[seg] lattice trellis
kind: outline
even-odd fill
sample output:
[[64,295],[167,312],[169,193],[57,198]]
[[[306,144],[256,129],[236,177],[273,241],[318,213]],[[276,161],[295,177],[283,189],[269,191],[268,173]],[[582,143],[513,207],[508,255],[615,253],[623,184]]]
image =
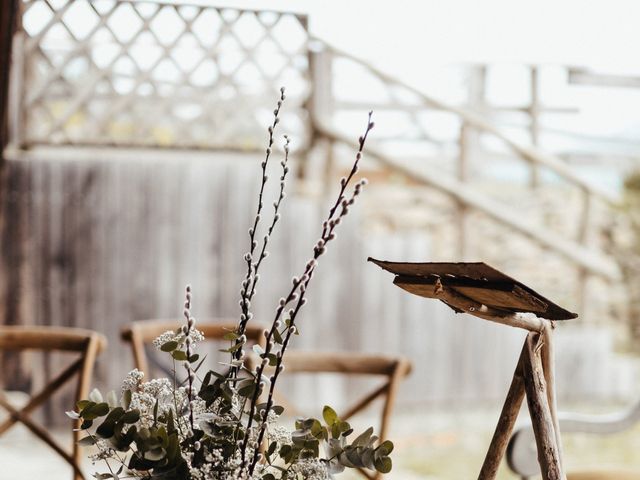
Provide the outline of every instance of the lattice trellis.
[[307,116],[303,108],[309,94],[306,17],[289,13],[261,12],[204,6],[128,0],[26,0],[22,4],[22,23],[14,55],[18,59],[15,77],[20,96],[19,103],[17,141],[24,146],[43,144],[187,147],[192,148],[263,148],[264,131],[280,86],[286,85],[288,94],[287,108],[282,120],[284,128],[297,138],[298,147],[308,141]]

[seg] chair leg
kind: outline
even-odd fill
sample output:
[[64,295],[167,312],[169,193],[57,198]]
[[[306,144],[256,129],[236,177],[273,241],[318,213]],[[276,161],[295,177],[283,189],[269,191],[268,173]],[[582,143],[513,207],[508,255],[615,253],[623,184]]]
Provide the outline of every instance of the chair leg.
[[61,447],[45,428],[33,422],[29,416],[7,403],[4,399],[0,398],[0,405],[7,410],[13,419],[26,427],[36,436],[49,446],[73,468],[75,479],[78,474],[82,480],[83,477],[77,463],[76,464],[72,455],[71,455]]
[[[88,341],[84,354],[82,367],[79,373],[79,377],[78,386],[76,394],[76,402],[88,396],[95,363],[99,351],[100,341],[98,336],[95,333]],[[72,456],[76,467],[73,473],[73,480],[85,480],[81,472],[80,468],[82,453],[80,446],[78,442],[81,432],[77,430],[80,425],[80,421],[76,421],[76,429],[73,433],[73,451]]]

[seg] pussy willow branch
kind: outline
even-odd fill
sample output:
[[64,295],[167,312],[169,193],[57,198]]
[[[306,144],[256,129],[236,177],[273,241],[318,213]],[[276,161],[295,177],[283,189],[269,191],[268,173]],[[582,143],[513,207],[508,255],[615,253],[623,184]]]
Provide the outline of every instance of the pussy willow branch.
[[[341,184],[341,188],[335,204],[330,210],[328,220],[334,217],[335,212],[344,198],[344,193],[348,184],[349,184],[353,177],[358,171],[359,167],[359,163],[368,134],[373,127],[372,118],[373,113],[371,110],[368,114],[368,125],[364,135],[358,138],[359,144],[359,148],[356,154],[356,159],[352,168],[348,176],[341,178],[340,182]],[[325,233],[327,226],[323,224],[323,237]]]
[[[241,316],[237,331],[238,338],[235,345],[246,343],[245,331],[247,324],[252,317],[250,310],[251,302],[259,276],[258,271],[263,260],[267,255],[266,248],[271,233],[279,217],[278,211],[281,201],[284,197],[282,182],[280,196],[276,204],[272,223],[263,241],[263,245],[258,259],[254,261],[253,256],[257,246],[256,235],[258,226],[260,222],[263,206],[263,199],[265,186],[268,180],[267,169],[274,141],[274,132],[280,121],[279,115],[283,103],[286,97],[284,86],[280,90],[280,98],[273,113],[274,117],[272,125],[268,129],[269,137],[264,160],[261,165],[262,171],[261,187],[259,192],[257,210],[253,225],[249,230],[250,246],[249,251],[245,256],[247,267],[245,278],[242,284],[240,305],[241,309]],[[239,347],[232,355],[233,359],[242,361],[244,352],[243,348]],[[239,369],[235,366],[230,369],[230,377],[235,378]],[[283,165],[284,177],[288,170],[287,164]],[[288,147],[285,153],[285,158],[288,158]],[[287,139],[287,148],[289,143]]]
[[[273,403],[273,393],[278,376],[283,369],[282,360],[291,335],[295,330],[295,318],[300,309],[306,302],[305,293],[314,271],[319,257],[325,253],[327,244],[335,238],[334,230],[338,226],[361,191],[367,181],[363,180],[356,185],[349,200],[344,198],[344,193],[353,176],[357,173],[367,135],[374,125],[371,119],[372,113],[370,111],[365,134],[359,138],[359,147],[353,167],[348,177],[341,179],[341,187],[335,205],[330,209],[328,217],[323,223],[321,237],[314,248],[313,257],[307,264],[301,278],[294,277],[291,289],[286,298],[281,298],[273,321],[270,329],[266,334],[266,344],[263,359],[256,372],[257,387],[253,394],[248,420],[247,431],[251,428],[258,400],[261,394],[263,384],[262,380],[265,368],[268,363],[267,357],[272,351],[274,344],[273,338],[276,332],[282,325],[280,320],[286,305],[293,301],[298,300],[295,308],[289,311],[290,315],[286,338],[277,356],[276,370],[272,379],[267,406],[263,414],[257,446],[262,441],[267,417]],[[243,441],[241,453],[242,457],[242,468],[246,466],[246,451],[250,437],[246,436]],[[249,472],[252,473],[260,457],[259,450],[255,448]],[[342,208],[339,215],[335,218],[336,211],[341,205]]]
[[251,300],[256,290],[256,286],[259,279],[259,275],[258,272],[261,262],[268,254],[266,250],[267,246],[276,224],[280,218],[279,210],[282,202],[286,195],[285,190],[286,177],[289,171],[288,163],[290,147],[290,138],[285,134],[284,157],[281,163],[282,170],[282,174],[280,178],[280,188],[278,200],[273,203],[274,211],[272,222],[267,231],[267,233],[264,237],[258,263],[254,264],[254,273],[251,291],[249,293],[248,298]]
[[189,284],[186,288],[186,297],[184,305],[184,312],[183,312],[187,322],[186,326],[182,326],[185,339],[187,360],[184,364],[188,375],[188,391],[187,389],[188,396],[189,422],[192,432],[194,431],[194,415],[192,403],[193,399],[193,386],[195,374],[192,369],[190,360],[191,354],[191,339],[189,336],[191,331],[195,324],[195,320],[191,315],[191,300],[192,296]]
[[[292,335],[296,333],[296,328],[295,321],[301,307],[305,305],[306,301],[305,295],[309,284],[317,266],[317,260],[326,250],[326,244],[336,237],[334,231],[340,222],[331,222],[325,234],[314,249],[314,257],[309,263],[305,273],[307,280],[299,286],[300,295],[298,300],[294,309],[290,310],[290,321],[280,350],[277,352],[275,370],[270,379],[270,388],[261,424],[257,441],[257,446],[262,443],[266,429],[266,420],[270,411],[273,406],[273,398],[277,381],[279,376],[284,369],[283,360]],[[338,217],[339,220],[349,212],[349,206],[355,202],[355,198],[362,190],[364,182],[360,182],[356,186],[350,199],[342,202],[342,209]],[[254,449],[254,453],[248,473],[252,474],[259,459],[259,451]],[[257,376],[261,378],[262,372]],[[323,239],[324,243],[320,246]]]

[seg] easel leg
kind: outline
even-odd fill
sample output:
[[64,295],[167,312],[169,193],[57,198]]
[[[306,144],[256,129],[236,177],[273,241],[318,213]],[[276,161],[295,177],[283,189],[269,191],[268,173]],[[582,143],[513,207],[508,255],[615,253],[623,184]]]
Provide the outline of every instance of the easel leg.
[[556,429],[552,418],[547,389],[541,357],[538,348],[538,341],[541,335],[533,332],[528,334],[526,342],[526,349],[523,368],[524,376],[524,383],[528,405],[537,446],[538,456],[543,480],[560,480],[564,478],[562,472],[560,454],[557,442]]
[[523,362],[526,349],[526,343],[525,343],[516,368],[513,377],[501,414],[479,475],[477,480],[492,480],[495,478],[502,459],[503,458],[525,395],[523,371]]
[[553,326],[550,321],[546,326],[542,333],[543,346],[541,351],[542,357],[542,364],[544,372],[547,389],[548,403],[549,403],[559,454],[561,470],[564,472],[563,463],[563,448],[561,440],[561,435],[557,412],[557,398],[555,384],[555,362],[553,344]]

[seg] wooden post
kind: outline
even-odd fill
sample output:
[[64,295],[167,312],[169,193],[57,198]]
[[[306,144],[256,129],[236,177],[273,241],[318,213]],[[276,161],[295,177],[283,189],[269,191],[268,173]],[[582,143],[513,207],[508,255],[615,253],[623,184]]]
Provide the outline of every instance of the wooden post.
[[18,0],[7,0],[0,3],[0,65],[2,65],[0,72],[0,162],[4,163],[4,149],[8,142],[8,104],[11,57],[13,38],[16,29],[18,12]]
[[[308,101],[308,110],[310,114],[311,126],[311,137],[310,144],[315,145],[320,137],[321,130],[317,126],[329,122],[333,113],[333,75],[332,64],[333,62],[332,53],[322,46],[314,44],[310,46],[309,53],[310,76],[312,89],[310,98]],[[334,154],[331,151],[334,143],[332,140],[327,155],[327,163],[333,160],[330,155]],[[305,178],[305,173],[301,167],[299,177]]]
[[[539,134],[540,130],[539,121],[540,106],[539,93],[539,68],[536,66],[531,66],[530,69],[531,102],[528,111],[530,118],[530,127],[531,143],[536,148],[539,144]],[[530,162],[530,184],[533,189],[539,186],[539,170],[537,164],[534,162]]]
[[335,157],[336,151],[336,146],[335,142],[331,139],[326,139],[324,143],[324,147],[326,150],[326,159],[324,167],[323,185],[322,186],[323,197],[328,197],[331,193],[332,180],[334,179],[334,172],[336,165]]
[[545,378],[540,353],[539,342],[540,334],[532,332],[526,338],[526,353],[524,357],[524,382],[527,400],[538,452],[538,458],[541,469],[543,480],[563,480],[563,476],[560,461],[560,454],[556,439],[555,428],[550,409]]
[[525,395],[523,369],[523,360],[526,348],[525,344],[519,359],[501,414],[479,475],[477,480],[492,480],[496,477],[498,469],[503,458]]
[[[581,198],[582,202],[579,223],[576,240],[582,246],[587,247],[589,243],[589,232],[591,221],[591,195],[587,190],[581,189]],[[578,267],[577,272],[577,287],[578,309],[584,316],[587,296],[588,271],[582,267]]]
[[[479,133],[469,122],[463,120],[460,127],[459,140],[459,150],[457,170],[458,180],[464,184],[470,180],[470,176],[472,157],[472,153],[480,150]],[[484,65],[470,67],[468,93],[468,107],[474,111],[482,111],[486,109],[485,99],[487,67]],[[464,259],[470,255],[469,234],[472,230],[469,225],[470,218],[468,212],[470,208],[462,202],[457,202],[457,224],[458,229],[457,242],[459,258]]]
[[[460,127],[459,140],[459,146],[458,169],[457,175],[460,182],[465,183],[468,181],[469,171],[469,155],[471,147],[470,144],[470,126],[464,121]],[[468,254],[468,240],[467,236],[469,232],[468,223],[469,219],[468,214],[468,207],[463,202],[457,201],[457,208],[458,237],[457,240],[459,258],[464,259]]]

